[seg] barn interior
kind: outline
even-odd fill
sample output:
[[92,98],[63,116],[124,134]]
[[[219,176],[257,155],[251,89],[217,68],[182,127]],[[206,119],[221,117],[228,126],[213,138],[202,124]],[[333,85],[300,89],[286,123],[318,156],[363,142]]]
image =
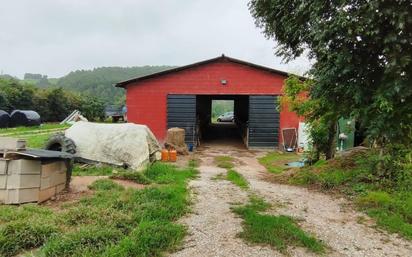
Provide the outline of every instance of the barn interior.
[[[197,105],[196,106],[197,133],[200,144],[213,144],[215,143],[234,144],[245,147],[247,143],[247,125],[248,119],[249,97],[246,95],[197,95],[196,100]],[[220,122],[212,121],[212,104],[213,100],[229,100],[233,101],[234,122]]]

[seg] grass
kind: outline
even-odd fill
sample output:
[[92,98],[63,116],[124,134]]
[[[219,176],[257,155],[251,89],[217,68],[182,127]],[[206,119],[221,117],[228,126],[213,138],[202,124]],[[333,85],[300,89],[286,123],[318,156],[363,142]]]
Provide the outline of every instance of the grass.
[[370,152],[362,152],[343,158],[337,158],[333,160],[320,162],[310,167],[305,167],[294,173],[288,180],[290,184],[309,186],[317,188],[324,191],[332,192],[344,195],[353,200],[358,208],[366,213],[371,217],[375,219],[377,226],[391,232],[395,232],[412,241],[412,170],[403,172],[402,178],[396,179],[387,179],[379,177],[375,172],[373,162],[376,158],[376,153]]
[[216,156],[214,159],[215,163],[218,167],[226,169],[230,169],[234,168],[234,162],[233,164],[234,159],[233,157],[227,156]]
[[300,246],[305,247],[311,251],[316,253],[320,253],[324,252],[324,245],[314,237],[302,230],[294,219],[288,216],[282,215],[276,216],[274,215],[262,214],[262,212],[267,211],[271,206],[262,199],[252,196],[248,204],[241,206],[234,207],[232,210],[244,220],[242,224],[244,230],[238,235],[242,238],[252,243],[259,244],[266,244],[276,248],[283,253],[287,253],[288,246]]
[[42,133],[48,131],[46,130],[60,129],[64,129],[70,127],[70,125],[69,124],[49,123],[44,123],[39,126],[27,127],[4,128],[0,128],[0,136],[3,134],[10,134],[14,135],[21,134],[25,134]]
[[65,124],[62,125],[58,123],[45,123],[40,126],[28,127],[20,127],[12,128],[0,129],[0,136],[14,137],[24,139],[27,141],[27,147],[32,148],[43,148],[46,142],[52,134],[56,133],[58,129],[59,130],[63,130],[69,127],[71,125]]
[[109,176],[113,174],[130,172],[131,171],[125,169],[108,165],[83,165],[75,164],[73,168],[72,175],[75,176]]
[[229,169],[227,172],[226,179],[230,181],[234,184],[238,186],[243,189],[247,189],[249,188],[249,184],[247,180],[240,174],[234,170],[233,169]]
[[156,163],[146,169],[142,174],[149,178],[153,185],[140,190],[130,188],[126,189],[108,179],[97,180],[90,187],[95,194],[82,198],[79,202],[63,204],[58,211],[40,205],[0,206],[0,256],[14,256],[35,248],[40,248],[35,254],[41,256],[161,256],[164,252],[176,249],[180,244],[186,232],[185,227],[174,222],[189,211],[189,196],[187,188],[187,181],[196,176],[196,170],[191,166],[183,169],[161,163]]
[[289,168],[285,165],[290,162],[297,161],[301,159],[301,157],[294,153],[288,153],[280,152],[276,151],[278,152],[270,152],[263,157],[259,158],[259,163],[263,165],[269,172],[274,173],[280,173],[287,168]]
[[117,179],[128,180],[132,181],[136,183],[143,184],[150,184],[151,182],[151,180],[146,177],[143,173],[134,171],[126,171],[128,172],[124,172],[111,175],[110,178]]

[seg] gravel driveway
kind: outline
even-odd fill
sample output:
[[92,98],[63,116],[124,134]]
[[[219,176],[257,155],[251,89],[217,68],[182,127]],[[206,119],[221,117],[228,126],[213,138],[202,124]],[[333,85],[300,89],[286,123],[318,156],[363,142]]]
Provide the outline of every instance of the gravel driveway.
[[[214,156],[228,155],[235,158],[236,170],[244,176],[250,183],[251,191],[271,203],[282,204],[275,210],[276,214],[283,214],[298,218],[301,227],[323,241],[328,247],[326,256],[412,256],[412,243],[394,234],[390,234],[373,228],[373,221],[363,214],[354,210],[346,200],[298,187],[276,184],[264,180],[265,168],[258,163],[257,158],[266,153],[225,146],[218,146],[204,147],[198,151],[198,157],[201,161],[199,178],[190,182],[194,203],[191,214],[179,221],[188,226],[189,234],[186,238],[182,249],[172,254],[171,256],[285,256],[271,247],[248,244],[236,236],[242,229],[241,224],[242,220],[234,215],[230,209],[232,203],[245,203],[248,199],[248,192],[240,189],[227,181],[214,178],[219,174],[225,173],[224,169],[216,167],[213,162]],[[314,254],[298,247],[291,247],[288,251],[290,256],[314,256]]]

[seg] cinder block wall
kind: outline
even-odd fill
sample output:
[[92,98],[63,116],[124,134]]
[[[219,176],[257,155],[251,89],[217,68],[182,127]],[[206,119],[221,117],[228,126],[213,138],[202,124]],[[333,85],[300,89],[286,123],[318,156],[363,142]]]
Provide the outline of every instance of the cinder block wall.
[[65,188],[66,180],[66,175],[67,169],[64,161],[54,161],[43,163],[39,160],[18,159],[16,160],[0,159],[0,202],[7,204],[18,204],[32,202],[42,202],[49,199],[54,196]]

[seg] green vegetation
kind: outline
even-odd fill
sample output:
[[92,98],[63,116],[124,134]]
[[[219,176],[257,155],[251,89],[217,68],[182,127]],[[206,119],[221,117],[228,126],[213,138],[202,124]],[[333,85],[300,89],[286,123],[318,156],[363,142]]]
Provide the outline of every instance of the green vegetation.
[[225,177],[222,173],[213,178],[214,179],[226,179],[230,181],[234,184],[238,186],[243,189],[248,189],[249,187],[248,181],[240,174],[233,169],[234,167],[234,158],[229,156],[216,156],[214,159],[215,163],[218,167],[223,168],[227,170],[227,173]]
[[325,2],[320,0],[310,2],[303,0],[292,1],[286,0],[251,0],[249,7],[258,27],[262,28],[267,37],[276,40],[277,54],[288,60],[292,60],[302,55],[308,55],[314,62],[307,75],[312,79],[303,79],[293,76],[286,81],[284,89],[285,95],[282,100],[288,103],[290,109],[305,117],[305,122],[309,124],[309,134],[312,141],[313,155],[309,156],[315,162],[323,156],[327,159],[333,158],[336,147],[337,123],[339,118],[355,120],[357,131],[366,145],[377,149],[380,153],[379,160],[380,164],[375,167],[380,172],[386,174],[385,178],[396,177],[399,170],[411,163],[412,135],[412,94],[410,88],[412,84],[412,47],[409,42],[412,37],[412,19],[408,18],[412,8],[409,1],[395,0],[393,5],[381,0],[361,1],[354,0]]
[[60,121],[67,117],[74,110],[80,110],[84,116],[91,120],[101,119],[104,118],[104,102],[95,97],[95,95],[89,95],[71,92],[58,88],[41,89],[29,84],[13,79],[0,79],[0,109],[10,112],[15,109],[30,110],[34,110],[40,114],[42,121],[47,122],[51,122]]
[[51,123],[43,123],[43,124],[39,126],[29,127],[25,127],[5,128],[0,128],[0,136],[4,135],[11,136],[15,136],[29,134],[43,133],[47,132],[51,130],[54,131],[63,130],[71,126],[67,124]]
[[227,172],[226,179],[230,181],[234,184],[238,186],[243,189],[247,189],[249,188],[249,184],[247,180],[240,174],[234,170],[233,169],[229,169]]
[[287,253],[287,247],[292,245],[297,246],[302,246],[308,248],[311,252],[320,253],[324,252],[324,245],[314,237],[301,230],[297,223],[293,218],[282,215],[278,216],[265,214],[260,213],[266,211],[270,208],[270,204],[267,203],[262,199],[255,197],[251,197],[249,203],[243,206],[233,207],[233,211],[244,219],[243,224],[243,231],[238,235],[242,238],[250,242],[258,244],[267,244],[276,248],[283,253]]
[[20,127],[14,128],[0,129],[0,136],[4,136],[25,139],[27,142],[27,146],[31,148],[43,148],[46,142],[52,134],[56,133],[65,129],[71,126],[66,124],[62,125],[55,123],[47,123],[40,126],[32,127]]
[[232,100],[212,100],[212,107],[211,116],[212,122],[216,122],[218,117],[219,116],[227,112],[233,112],[234,110],[234,101]]
[[61,87],[67,90],[77,92],[84,94],[96,96],[107,104],[123,105],[125,101],[124,89],[113,87],[115,83],[137,77],[143,76],[173,68],[172,66],[142,66],[140,67],[106,67],[96,68],[92,70],[79,70],[72,72],[58,80],[57,86]]
[[297,161],[301,158],[301,157],[294,153],[274,152],[270,152],[265,155],[265,156],[258,159],[260,164],[261,164],[266,167],[267,170],[272,173],[280,173],[285,169],[287,168],[286,164],[290,162]]
[[312,187],[316,187],[322,190],[339,192],[355,200],[356,205],[376,220],[378,226],[386,229],[391,232],[397,232],[407,238],[412,240],[412,169],[399,170],[396,177],[387,178],[379,173],[375,166],[379,164],[379,153],[372,151],[363,151],[325,162],[319,162],[312,166],[302,168],[300,171],[296,171],[289,179],[289,183],[301,185],[309,185]]
[[232,169],[234,166],[234,162],[233,164],[234,159],[233,157],[227,156],[216,156],[214,159],[216,165],[221,168],[228,169]]
[[126,189],[108,179],[98,180],[89,187],[95,191],[93,195],[82,198],[79,202],[63,204],[58,211],[52,210],[44,206],[28,204],[19,206],[0,206],[0,256],[14,256],[27,250],[41,247],[34,253],[43,256],[162,256],[163,252],[173,250],[180,244],[186,232],[184,226],[173,223],[188,211],[189,198],[186,186],[187,180],[193,178],[197,171],[192,167],[181,169],[161,163],[156,163],[144,171],[145,176],[149,177],[155,184],[142,190],[132,189]]
[[150,184],[151,182],[151,180],[146,177],[143,173],[134,171],[126,171],[128,172],[123,172],[114,174],[110,176],[110,178],[117,179],[129,180],[140,184]]
[[128,172],[127,170],[120,168],[108,165],[85,165],[75,164],[72,171],[72,175],[77,176],[109,176],[113,174],[113,172],[120,172],[118,173]]

